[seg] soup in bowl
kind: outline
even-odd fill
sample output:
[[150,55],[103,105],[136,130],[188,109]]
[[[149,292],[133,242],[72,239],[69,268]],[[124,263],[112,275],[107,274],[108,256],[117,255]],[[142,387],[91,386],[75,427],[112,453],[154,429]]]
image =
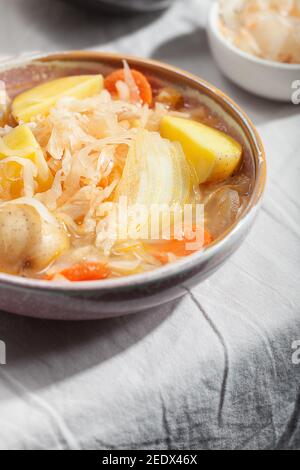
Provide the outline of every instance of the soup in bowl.
[[[248,119],[231,100],[208,84],[186,73],[156,62],[107,54],[78,52],[38,58],[34,60],[8,64],[0,70],[1,90],[0,168],[0,265],[1,307],[13,312],[53,318],[96,318],[133,312],[179,297],[191,286],[204,279],[221,265],[243,240],[252,223],[260,202],[265,182],[265,164],[263,148],[257,133]],[[12,301],[11,290],[16,293]]]

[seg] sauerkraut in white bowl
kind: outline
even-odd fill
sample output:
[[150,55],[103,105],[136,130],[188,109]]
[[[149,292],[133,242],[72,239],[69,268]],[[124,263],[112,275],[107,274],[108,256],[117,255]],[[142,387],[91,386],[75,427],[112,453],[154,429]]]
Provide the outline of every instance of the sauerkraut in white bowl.
[[212,6],[209,18],[208,27],[209,40],[214,57],[223,73],[232,81],[243,88],[257,95],[274,100],[291,102],[297,81],[300,79],[300,9],[299,0],[221,0]]
[[300,0],[220,0],[220,25],[221,31],[228,40],[237,47],[250,54],[267,60],[290,64],[300,64]]

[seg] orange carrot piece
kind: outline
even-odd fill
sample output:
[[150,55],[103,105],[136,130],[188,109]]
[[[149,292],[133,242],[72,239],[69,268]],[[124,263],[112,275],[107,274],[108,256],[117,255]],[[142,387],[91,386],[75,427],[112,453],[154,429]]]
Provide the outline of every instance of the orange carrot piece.
[[[191,240],[185,235],[182,240],[173,239],[169,240],[163,240],[158,242],[151,246],[151,250],[153,251],[153,255],[157,259],[163,264],[167,264],[167,258],[166,254],[171,253],[179,257],[183,257],[188,256],[199,250],[196,248],[192,250],[187,248],[187,243],[193,243],[196,239]],[[208,231],[204,230],[203,239],[203,247],[208,246],[213,240],[212,236]],[[193,226],[193,232],[203,229],[197,229]]]
[[156,260],[157,260],[163,265],[165,265],[169,263],[169,261],[167,253],[162,253],[158,252],[160,253],[152,253],[152,254]]
[[[139,91],[140,97],[143,103],[150,105],[152,104],[153,95],[152,94],[152,89],[150,84],[147,78],[140,72],[134,69],[131,69],[131,73]],[[106,77],[104,83],[105,87],[111,94],[115,94],[117,92],[116,85],[117,81],[125,81],[125,74],[123,69],[120,69],[113,72]]]
[[105,189],[109,184],[109,178],[107,177],[103,177],[100,182],[99,185],[101,188]]
[[73,266],[73,267],[64,270],[60,273],[70,281],[86,281],[101,280],[106,278],[109,276],[110,272],[106,265],[101,263],[89,262],[84,262],[86,263],[81,263]]
[[[101,280],[105,279],[109,276],[110,272],[106,265],[101,263],[91,262],[83,262],[85,263],[80,263],[73,266],[64,270],[59,273],[60,274],[70,281],[74,282],[83,281],[88,281]],[[49,275],[44,278],[46,280],[53,280],[54,275]]]

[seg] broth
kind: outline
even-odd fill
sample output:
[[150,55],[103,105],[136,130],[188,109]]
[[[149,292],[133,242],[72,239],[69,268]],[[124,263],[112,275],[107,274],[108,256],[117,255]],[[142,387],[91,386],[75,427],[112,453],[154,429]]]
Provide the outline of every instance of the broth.
[[[97,280],[146,272],[190,255],[208,246],[226,231],[238,218],[248,203],[252,188],[253,172],[247,153],[239,137],[222,118],[213,113],[196,95],[164,81],[157,77],[147,76],[124,65],[117,73],[104,66],[93,63],[40,63],[36,62],[25,66],[0,72],[0,78],[10,99],[2,104],[2,124],[0,134],[0,271],[21,276],[56,281],[74,281]],[[157,205],[162,208],[156,220],[156,228],[152,230],[154,216],[151,209]],[[52,80],[73,76],[71,81],[58,84],[49,89]],[[182,225],[187,205],[190,209],[188,223]],[[201,220],[197,219],[197,207],[203,208]],[[120,203],[126,197],[126,211]],[[41,84],[47,84],[48,88],[35,88]],[[137,213],[132,210],[139,205]]]

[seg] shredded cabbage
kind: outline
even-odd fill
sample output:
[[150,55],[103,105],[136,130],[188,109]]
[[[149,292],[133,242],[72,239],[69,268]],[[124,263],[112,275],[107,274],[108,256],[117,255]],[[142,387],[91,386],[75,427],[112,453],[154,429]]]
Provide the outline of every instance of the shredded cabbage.
[[270,60],[289,63],[300,63],[300,0],[220,0],[220,6],[222,23],[221,26],[224,34],[239,48],[253,55]]
[[[143,240],[134,240],[129,237],[122,239],[115,237],[116,229],[112,204],[118,202],[122,196],[127,196],[129,205],[142,204],[147,207],[154,205],[171,206],[177,204],[180,208],[194,198],[194,178],[181,147],[162,138],[159,134],[161,119],[172,112],[167,105],[158,102],[151,108],[141,103],[138,90],[128,65],[124,64],[125,80],[116,84],[118,96],[113,98],[106,90],[88,99],[63,98],[52,108],[48,116],[41,117],[33,123],[28,123],[41,149],[38,153],[35,148],[10,151],[0,139],[0,152],[8,156],[0,162],[0,170],[9,164],[18,164],[22,166],[24,197],[7,201],[10,195],[0,193],[0,204],[32,205],[44,222],[65,232],[67,238],[61,236],[61,252],[47,269],[47,273],[55,275],[56,280],[63,278],[55,273],[81,261],[106,263],[113,277],[147,271],[161,265],[160,261],[150,252]],[[38,171],[47,174],[51,173],[51,186],[47,191],[41,192],[34,180]],[[0,130],[0,135],[4,135],[12,129],[7,126]],[[37,157],[31,160],[25,158],[32,151]],[[189,113],[176,111],[181,116],[188,117]],[[42,250],[49,257],[50,251],[45,252],[46,240]],[[175,255],[168,254],[169,260],[174,261]]]
[[191,171],[188,164],[182,149],[179,145],[162,138],[159,133],[151,132],[144,130],[139,130],[135,138],[132,142],[122,177],[117,190],[117,197],[126,196],[129,204],[142,204],[148,207],[154,204],[165,204],[169,206],[178,203],[182,205],[188,201],[190,195],[191,183]]
[[6,114],[7,116],[9,105],[9,101],[10,101],[6,91],[5,81],[0,80],[0,124],[3,120],[4,121]]
[[22,177],[24,184],[24,196],[30,198],[34,197],[35,189],[36,185],[34,179],[38,173],[36,165],[32,161],[25,158],[17,157],[7,157],[0,161],[0,168],[4,166],[4,173],[7,179],[13,181],[9,174],[10,163],[19,165],[23,168],[23,172]]

